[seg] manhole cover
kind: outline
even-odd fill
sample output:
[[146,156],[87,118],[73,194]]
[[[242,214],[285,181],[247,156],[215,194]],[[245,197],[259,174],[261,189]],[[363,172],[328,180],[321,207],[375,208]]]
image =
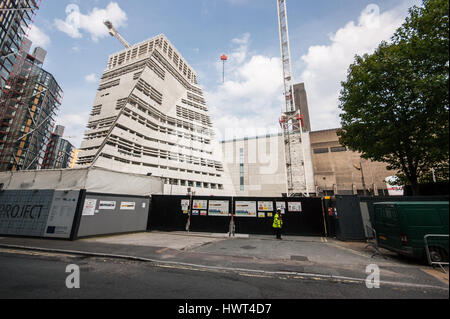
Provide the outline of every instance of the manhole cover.
[[291,260],[294,261],[308,261],[308,258],[304,256],[291,256]]
[[242,246],[241,249],[250,250],[256,249],[256,247],[250,246]]

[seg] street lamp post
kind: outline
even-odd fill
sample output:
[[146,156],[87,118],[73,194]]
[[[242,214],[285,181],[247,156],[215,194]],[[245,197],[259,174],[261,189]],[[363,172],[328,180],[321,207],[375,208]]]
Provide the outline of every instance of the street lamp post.
[[360,161],[360,166],[354,165],[355,168],[359,171],[361,171],[362,180],[362,184],[363,188],[364,196],[367,196],[366,186],[364,174],[362,163],[362,161]]

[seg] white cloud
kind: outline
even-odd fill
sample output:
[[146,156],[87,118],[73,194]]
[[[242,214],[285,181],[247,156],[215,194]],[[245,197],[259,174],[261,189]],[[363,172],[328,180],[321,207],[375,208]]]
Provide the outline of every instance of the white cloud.
[[[235,48],[231,53],[226,66],[226,81],[214,90],[205,92],[214,125],[217,130],[217,139],[224,139],[233,138],[229,135],[234,133],[236,137],[261,135],[267,133],[269,128],[276,129],[278,124],[277,120],[281,114],[282,96],[282,72],[280,59],[261,55],[249,56],[248,52],[249,48],[250,34],[247,33],[231,41]],[[217,65],[218,77],[222,78],[222,63],[218,61]]]
[[308,99],[313,130],[340,127],[338,100],[341,88],[341,82],[346,80],[348,67],[353,63],[355,54],[361,55],[367,53],[372,53],[383,40],[388,41],[396,30],[404,21],[408,8],[415,4],[420,4],[416,1],[405,1],[402,5],[391,10],[381,13],[376,5],[370,5],[363,10],[357,22],[351,21],[330,36],[330,45],[319,45],[310,47],[307,54],[300,58],[306,65],[301,74],[300,80],[305,83]]
[[47,48],[51,41],[49,36],[45,34],[42,30],[35,25],[33,25],[29,31],[28,35],[28,39],[32,41],[34,46],[38,47]]
[[114,2],[110,2],[105,9],[100,9],[96,7],[87,14],[81,13],[78,6],[74,4],[68,5],[66,9],[66,17],[65,21],[59,19],[55,19],[55,26],[61,31],[73,38],[83,38],[83,32],[88,33],[93,41],[97,42],[100,39],[108,36],[109,34],[107,29],[103,23],[106,19],[112,22],[116,29],[125,26],[127,19],[126,13],[120,8],[118,4]]
[[60,110],[56,120],[57,124],[65,126],[65,135],[70,142],[77,148],[81,145],[89,118],[96,92],[96,89],[93,90],[91,86],[83,86],[79,87],[73,87],[67,88],[64,92],[64,96]]
[[57,119],[57,124],[65,127],[65,139],[69,140],[76,148],[79,148],[84,137],[84,134],[88,120],[89,116],[89,112],[84,112],[82,113],[71,113],[73,114],[68,113],[59,115]]
[[85,76],[85,81],[89,83],[96,83],[98,80],[96,74],[93,73]]
[[250,35],[249,33],[244,33],[240,38],[236,38],[232,39],[232,43],[240,46],[234,50],[230,56],[230,59],[240,65],[242,63],[243,63],[247,56],[248,48],[249,47]]
[[[309,48],[308,53],[295,62],[295,74],[301,74],[297,82],[305,82],[313,130],[335,128],[340,126],[338,99],[341,88],[341,81],[346,80],[347,70],[353,61],[356,54],[372,53],[382,40],[389,40],[397,28],[403,23],[409,8],[414,4],[418,5],[420,0],[405,0],[403,4],[389,11],[381,12],[377,5],[369,5],[362,12],[357,22],[351,21],[329,36],[330,44],[313,46]],[[282,68],[280,58],[260,55],[253,55],[249,52],[251,36],[248,32],[230,41],[234,47],[229,55],[229,59],[226,63],[225,82],[214,89],[207,90],[205,94],[215,128],[218,130],[218,139],[230,138],[230,132],[234,132],[237,137],[259,135],[264,129],[272,131],[279,128],[278,121],[283,109],[283,99]],[[222,80],[222,62],[216,62],[216,78]]]

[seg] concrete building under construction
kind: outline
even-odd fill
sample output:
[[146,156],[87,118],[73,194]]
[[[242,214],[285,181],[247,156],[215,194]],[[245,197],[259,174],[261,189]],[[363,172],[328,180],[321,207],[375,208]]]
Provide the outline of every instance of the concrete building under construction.
[[118,36],[126,49],[110,56],[107,62],[107,67],[102,76],[78,159],[76,167],[96,166],[118,171],[156,176],[165,179],[165,194],[186,194],[189,187],[198,195],[217,195],[226,193],[226,184],[222,162],[214,155],[214,135],[208,109],[201,89],[197,82],[197,75],[181,55],[164,35],[159,35],[149,40],[131,46],[119,36],[111,24],[107,24],[112,35]]

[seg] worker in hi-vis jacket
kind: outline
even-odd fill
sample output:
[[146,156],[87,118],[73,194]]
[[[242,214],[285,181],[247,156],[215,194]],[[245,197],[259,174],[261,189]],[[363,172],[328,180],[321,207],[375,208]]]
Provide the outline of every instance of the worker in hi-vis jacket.
[[281,211],[279,208],[276,213],[275,213],[273,225],[274,231],[275,229],[276,237],[277,239],[281,240],[281,234],[283,223]]

